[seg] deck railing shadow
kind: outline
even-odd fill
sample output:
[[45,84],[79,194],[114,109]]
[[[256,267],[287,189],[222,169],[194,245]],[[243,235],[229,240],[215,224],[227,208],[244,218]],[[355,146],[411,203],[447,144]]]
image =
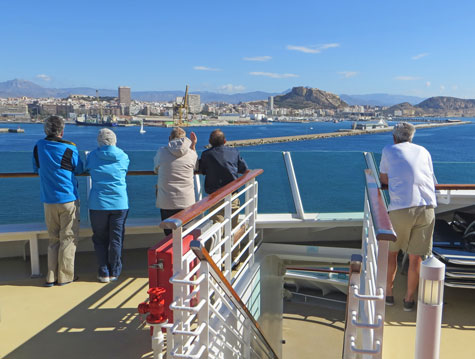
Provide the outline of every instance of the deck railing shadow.
[[[147,277],[125,276],[119,281],[102,287],[52,323],[5,356],[10,359],[37,358],[67,358],[71,359],[124,357],[131,358],[152,358],[148,330],[144,321],[137,312],[136,305],[138,298],[143,298],[148,288]],[[64,300],[75,294],[72,285],[69,293],[63,292]],[[58,295],[59,291],[54,294]]]

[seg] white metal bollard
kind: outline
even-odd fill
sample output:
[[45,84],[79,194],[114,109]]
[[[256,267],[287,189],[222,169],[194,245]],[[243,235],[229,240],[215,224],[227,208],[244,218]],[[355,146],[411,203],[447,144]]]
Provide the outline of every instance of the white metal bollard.
[[443,304],[443,293],[445,273],[445,264],[432,256],[421,263],[417,312],[415,358],[418,359],[439,359],[441,323]]

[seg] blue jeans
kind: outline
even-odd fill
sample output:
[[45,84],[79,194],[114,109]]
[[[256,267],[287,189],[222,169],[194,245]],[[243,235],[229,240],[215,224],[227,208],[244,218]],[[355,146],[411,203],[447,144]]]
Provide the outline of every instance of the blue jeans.
[[125,228],[125,222],[128,214],[128,210],[90,210],[90,219],[93,232],[92,241],[93,241],[98,264],[98,275],[102,277],[107,277],[111,276],[116,277],[120,275],[122,268],[122,250]]

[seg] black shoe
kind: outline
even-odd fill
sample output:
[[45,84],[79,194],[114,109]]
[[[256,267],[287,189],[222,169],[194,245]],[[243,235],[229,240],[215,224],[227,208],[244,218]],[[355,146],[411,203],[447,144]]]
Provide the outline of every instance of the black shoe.
[[54,282],[45,282],[44,285],[46,287],[53,287],[53,286],[58,284],[56,281]]
[[58,286],[63,286],[76,281],[80,278],[77,276],[75,276],[72,281],[61,283],[57,283]]
[[406,302],[404,298],[403,300],[403,310],[409,312],[414,310],[415,305],[415,301]]
[[394,296],[386,296],[385,302],[387,306],[394,306],[395,302],[394,304]]

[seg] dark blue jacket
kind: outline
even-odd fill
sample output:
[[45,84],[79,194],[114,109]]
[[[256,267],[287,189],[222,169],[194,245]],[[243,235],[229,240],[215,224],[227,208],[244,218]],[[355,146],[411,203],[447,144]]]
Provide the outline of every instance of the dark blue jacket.
[[203,152],[199,164],[199,172],[205,176],[205,193],[210,194],[236,179],[237,179],[239,174],[243,174],[248,168],[246,163],[242,158],[237,150],[234,148],[222,145],[224,146],[213,147]]
[[41,201],[48,204],[72,202],[78,199],[78,184],[75,175],[83,172],[83,164],[80,158],[75,144],[58,137],[47,137],[38,141],[34,148],[33,155],[33,168],[34,172],[39,174],[40,178],[41,196]]

